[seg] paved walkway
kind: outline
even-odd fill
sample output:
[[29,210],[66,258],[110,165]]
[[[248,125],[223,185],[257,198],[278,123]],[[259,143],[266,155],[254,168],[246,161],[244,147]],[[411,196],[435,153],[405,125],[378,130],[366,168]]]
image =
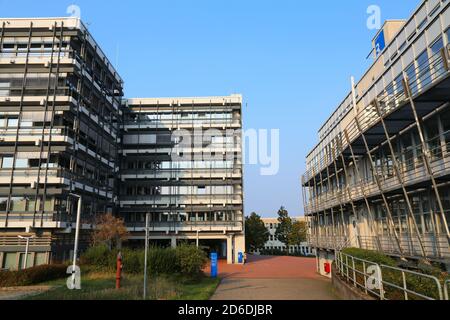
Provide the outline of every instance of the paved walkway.
[[219,276],[223,279],[216,292],[213,296],[211,300],[337,300],[336,296],[332,294],[331,281],[316,274],[316,264],[315,259],[308,258],[286,257],[265,257],[249,256],[249,260],[247,264],[243,266],[237,265],[228,265],[221,261],[219,264]]
[[42,293],[52,289],[54,287],[48,286],[31,286],[27,287],[18,287],[4,288],[0,288],[0,300],[18,300]]

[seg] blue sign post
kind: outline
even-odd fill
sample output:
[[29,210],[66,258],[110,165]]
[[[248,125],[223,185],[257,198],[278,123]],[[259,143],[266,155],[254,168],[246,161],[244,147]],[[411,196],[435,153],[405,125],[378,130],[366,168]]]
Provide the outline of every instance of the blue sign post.
[[216,253],[211,253],[211,278],[217,278],[218,274],[218,254]]

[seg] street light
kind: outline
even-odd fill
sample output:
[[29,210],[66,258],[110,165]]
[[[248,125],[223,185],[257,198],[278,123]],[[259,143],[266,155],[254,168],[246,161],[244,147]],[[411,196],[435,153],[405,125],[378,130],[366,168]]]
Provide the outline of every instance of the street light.
[[149,227],[149,213],[146,214],[145,231],[145,252],[144,271],[144,282],[143,295],[143,299],[146,300],[147,292],[147,265],[148,255]]
[[71,193],[68,195],[73,197],[78,198],[77,212],[76,223],[75,239],[73,257],[72,278],[73,289],[74,287],[75,289],[76,277],[76,267],[78,248],[80,223],[81,215],[82,196],[75,194]]
[[27,265],[28,256],[29,246],[29,241],[35,236],[30,236],[26,237],[24,236],[18,235],[18,238],[24,240],[26,240],[26,245],[25,256],[22,269],[25,270]]

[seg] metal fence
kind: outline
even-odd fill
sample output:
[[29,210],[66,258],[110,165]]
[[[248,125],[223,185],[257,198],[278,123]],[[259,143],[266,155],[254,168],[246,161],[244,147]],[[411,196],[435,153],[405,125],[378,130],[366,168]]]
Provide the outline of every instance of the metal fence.
[[339,276],[348,283],[361,290],[365,293],[381,300],[449,300],[448,292],[450,284],[450,279],[446,280],[443,284],[437,277],[413,271],[376,263],[349,255],[342,252],[336,252],[336,256],[335,265]]

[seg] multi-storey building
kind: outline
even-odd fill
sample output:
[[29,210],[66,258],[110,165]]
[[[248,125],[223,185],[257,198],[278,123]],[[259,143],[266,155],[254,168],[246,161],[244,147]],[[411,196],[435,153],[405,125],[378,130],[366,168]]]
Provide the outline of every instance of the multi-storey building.
[[[144,99],[128,100],[122,106],[123,82],[82,22],[76,18],[0,19],[0,269],[16,269],[22,266],[26,244],[19,236],[33,236],[29,243],[28,266],[43,264],[69,259],[73,253],[75,221],[78,204],[81,203],[81,249],[86,247],[98,216],[107,213],[122,214],[132,233],[132,239],[142,239],[142,214],[151,213],[152,238],[165,238],[213,240],[209,247],[218,246],[229,260],[244,248],[242,208],[242,173],[240,131],[235,131],[231,138],[236,144],[231,147],[233,157],[226,160],[173,161],[171,151],[177,150],[177,144],[172,134],[175,129],[214,128],[223,131],[241,128],[241,96],[200,99]],[[184,153],[200,154],[213,147],[206,143],[189,150],[179,150],[177,156]],[[227,144],[227,137],[220,139],[212,135],[213,145]],[[221,155],[225,150],[219,146],[213,151]],[[122,120],[126,121],[121,134]]]
[[351,84],[352,90],[319,131],[320,142],[307,157],[307,171],[302,179],[304,191],[304,205],[310,224],[310,243],[318,249],[321,262],[332,259],[334,255],[326,253],[349,246],[382,251],[390,255],[413,259],[424,259],[450,265],[449,237],[450,187],[450,83],[449,75],[450,12],[448,1],[430,0],[422,2],[407,21],[387,21],[373,41],[375,61],[357,84]]
[[[291,245],[288,247],[282,242],[277,239],[276,235],[276,231],[280,223],[277,218],[260,218],[263,222],[269,233],[269,239],[264,246],[264,250],[269,251],[281,251],[286,252],[290,254],[299,254],[307,256],[315,256],[315,251],[306,241],[298,245]],[[292,220],[294,222],[306,222],[306,217],[293,217]],[[254,254],[259,254],[262,252],[259,250]]]
[[172,246],[176,246],[177,242],[193,242],[217,251],[231,263],[238,260],[238,252],[244,252],[245,246],[243,231],[243,176],[241,140],[242,119],[241,115],[242,97],[237,94],[227,97],[130,99],[124,101],[127,107],[124,113],[121,155],[120,211],[127,224],[133,231],[132,239],[140,243],[144,240],[145,215],[150,214],[150,239],[169,242]]
[[119,118],[123,82],[79,19],[63,18],[59,19],[0,19],[0,257],[1,267],[16,268],[23,257],[25,242],[17,237],[23,233],[35,235],[30,244],[29,265],[46,263],[52,260],[68,259],[73,243],[73,224],[79,198],[69,195],[74,194],[82,197],[82,217],[83,229],[89,229],[98,213],[113,212],[116,195],[114,173],[118,167],[116,161]]

